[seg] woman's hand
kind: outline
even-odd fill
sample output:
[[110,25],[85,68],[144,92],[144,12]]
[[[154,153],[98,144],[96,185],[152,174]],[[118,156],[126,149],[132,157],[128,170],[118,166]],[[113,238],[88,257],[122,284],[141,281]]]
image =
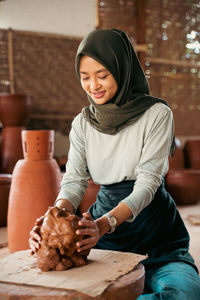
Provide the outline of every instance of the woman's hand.
[[41,216],[40,218],[36,220],[35,226],[33,228],[30,233],[29,244],[30,247],[32,251],[31,250],[31,255],[34,255],[38,250],[41,247],[40,242],[41,242],[40,229],[44,219],[44,216]]
[[85,212],[87,213],[83,213],[83,219],[79,221],[79,225],[83,228],[78,229],[76,232],[77,235],[81,235],[85,236],[84,239],[78,242],[77,243],[77,251],[80,252],[90,249],[96,245],[100,237],[99,229],[97,223],[94,221],[93,220],[90,214],[91,213]]

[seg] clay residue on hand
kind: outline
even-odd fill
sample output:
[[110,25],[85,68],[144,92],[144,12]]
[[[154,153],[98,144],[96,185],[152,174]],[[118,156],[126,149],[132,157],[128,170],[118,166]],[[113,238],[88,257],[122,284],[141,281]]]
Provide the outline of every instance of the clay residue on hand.
[[55,207],[50,207],[45,215],[43,223],[41,227],[40,232],[42,240],[41,243],[41,247],[37,253],[37,264],[39,268],[43,271],[56,270],[65,270],[74,267],[85,265],[87,262],[87,257],[90,250],[79,253],[78,254],[76,246],[76,242],[84,238],[75,234],[76,230],[81,227],[78,224],[80,219],[77,215],[73,215],[66,211]]

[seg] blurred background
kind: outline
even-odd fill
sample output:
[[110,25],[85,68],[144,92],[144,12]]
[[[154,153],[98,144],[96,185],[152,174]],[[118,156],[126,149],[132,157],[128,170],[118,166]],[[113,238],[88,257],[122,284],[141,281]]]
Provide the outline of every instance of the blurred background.
[[178,0],[174,1],[166,0],[72,0],[0,0],[0,93],[24,94],[32,97],[32,112],[27,127],[31,129],[54,129],[56,133],[55,146],[55,157],[65,156],[68,149],[68,135],[73,117],[79,113],[82,107],[88,104],[87,98],[81,88],[74,71],[74,60],[77,48],[83,36],[95,28],[117,28],[127,32],[136,50],[150,85],[151,94],[166,99],[174,112],[176,136],[184,141],[191,138],[200,137],[200,86],[199,82],[200,76],[200,0]]

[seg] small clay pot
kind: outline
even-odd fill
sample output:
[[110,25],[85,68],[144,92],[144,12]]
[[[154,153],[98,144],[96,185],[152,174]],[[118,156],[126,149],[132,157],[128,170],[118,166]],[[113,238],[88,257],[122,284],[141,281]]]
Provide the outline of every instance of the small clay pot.
[[32,107],[31,97],[30,96],[14,94],[0,94],[0,121],[2,122],[3,126],[26,126],[30,116],[31,115]]
[[49,206],[53,206],[60,189],[61,173],[57,162],[53,159],[54,139],[54,130],[24,130],[22,133],[22,140],[24,155],[24,159],[18,161],[14,169],[9,198],[8,217],[8,245],[10,252],[28,249],[29,247],[28,241],[30,230],[32,229],[36,219],[43,215],[47,210]]

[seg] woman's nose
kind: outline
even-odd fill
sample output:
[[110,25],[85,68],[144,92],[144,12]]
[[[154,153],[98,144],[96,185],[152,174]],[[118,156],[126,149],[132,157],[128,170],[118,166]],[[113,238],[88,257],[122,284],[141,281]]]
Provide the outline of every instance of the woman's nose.
[[97,90],[100,86],[99,82],[97,81],[99,80],[93,79],[95,80],[91,80],[90,85],[90,89],[93,90]]

